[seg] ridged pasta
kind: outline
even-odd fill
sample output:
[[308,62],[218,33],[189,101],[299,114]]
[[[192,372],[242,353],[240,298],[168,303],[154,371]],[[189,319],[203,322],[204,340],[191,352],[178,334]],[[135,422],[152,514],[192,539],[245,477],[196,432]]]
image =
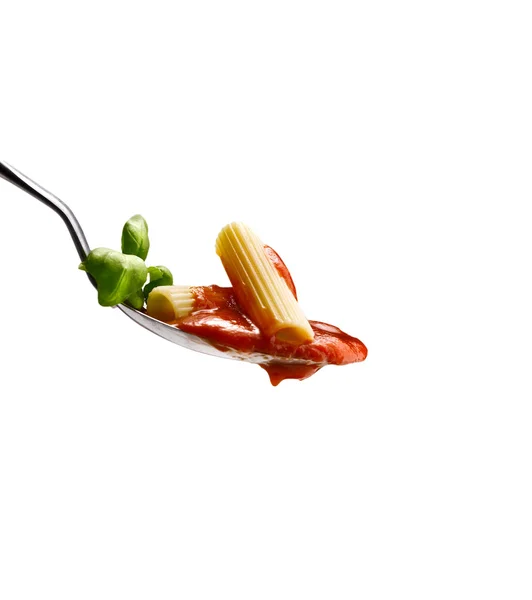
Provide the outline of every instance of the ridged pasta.
[[173,322],[188,315],[193,311],[195,301],[193,292],[189,286],[170,285],[172,286],[159,286],[153,289],[148,296],[147,303],[147,314],[152,317],[168,323]]
[[263,244],[256,234],[244,223],[231,223],[223,228],[216,241],[216,251],[219,256],[232,284],[237,302],[265,336],[275,336],[281,341],[296,344],[300,344],[312,341],[314,337],[313,330],[285,281],[279,274],[266,255]]

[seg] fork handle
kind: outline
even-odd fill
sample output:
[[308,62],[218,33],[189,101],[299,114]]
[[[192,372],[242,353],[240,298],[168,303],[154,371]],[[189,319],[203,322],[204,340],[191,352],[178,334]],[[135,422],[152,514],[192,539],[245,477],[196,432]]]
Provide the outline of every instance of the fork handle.
[[[57,213],[63,220],[71,236],[79,256],[83,262],[90,251],[90,247],[87,241],[84,233],[77,219],[71,209],[57,197],[5,162],[0,160],[0,177],[12,184],[16,186],[43,203]],[[94,280],[89,276],[91,283],[95,284]]]

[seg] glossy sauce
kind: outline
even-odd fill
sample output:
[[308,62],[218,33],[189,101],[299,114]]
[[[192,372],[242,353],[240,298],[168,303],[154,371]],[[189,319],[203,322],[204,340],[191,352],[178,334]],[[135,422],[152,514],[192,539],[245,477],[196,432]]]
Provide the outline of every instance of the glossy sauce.
[[[223,351],[237,350],[246,353],[260,353],[272,357],[271,362],[259,365],[268,372],[272,385],[277,385],[285,379],[306,379],[327,364],[343,365],[365,360],[368,351],[361,341],[328,324],[316,321],[309,321],[316,337],[312,342],[296,346],[280,341],[274,337],[266,338],[257,327],[240,309],[236,301],[231,287],[212,286],[192,287],[195,297],[194,312],[178,321],[175,326],[184,331],[205,338],[214,346]],[[279,273],[285,280],[297,299],[296,292],[290,273],[282,260],[274,250],[265,245],[265,251]],[[280,362],[284,359],[297,359],[294,363]]]

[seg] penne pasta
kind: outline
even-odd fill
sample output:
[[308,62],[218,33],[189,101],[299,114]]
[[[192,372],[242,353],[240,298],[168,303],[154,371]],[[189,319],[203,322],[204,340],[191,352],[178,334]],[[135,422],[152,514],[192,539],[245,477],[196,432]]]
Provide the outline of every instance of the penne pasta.
[[264,245],[255,233],[243,223],[231,223],[223,228],[216,241],[216,251],[219,256],[232,284],[237,302],[259,328],[263,334],[269,337],[276,336],[278,340],[298,345],[311,341],[315,338],[313,331],[288,285],[275,268],[264,251]]
[[160,286],[156,287],[149,293],[147,301],[147,314],[156,319],[169,323],[189,315],[193,311],[195,302],[194,294],[189,286],[184,286],[173,285],[169,286]]

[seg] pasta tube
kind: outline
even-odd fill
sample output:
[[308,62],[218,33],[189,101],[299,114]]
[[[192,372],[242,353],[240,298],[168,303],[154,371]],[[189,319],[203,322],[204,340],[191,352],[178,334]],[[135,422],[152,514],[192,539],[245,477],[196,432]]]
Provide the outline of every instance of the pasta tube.
[[190,287],[186,286],[170,285],[172,286],[159,286],[154,288],[149,294],[147,301],[147,314],[152,317],[165,322],[173,322],[183,317],[187,316],[193,311],[195,300],[194,295]]
[[237,302],[259,328],[263,334],[269,337],[274,335],[281,341],[296,344],[300,344],[312,341],[314,337],[313,330],[285,281],[279,274],[266,255],[262,242],[249,227],[242,223],[231,223],[223,228],[216,241],[216,251],[219,256],[232,284]]

